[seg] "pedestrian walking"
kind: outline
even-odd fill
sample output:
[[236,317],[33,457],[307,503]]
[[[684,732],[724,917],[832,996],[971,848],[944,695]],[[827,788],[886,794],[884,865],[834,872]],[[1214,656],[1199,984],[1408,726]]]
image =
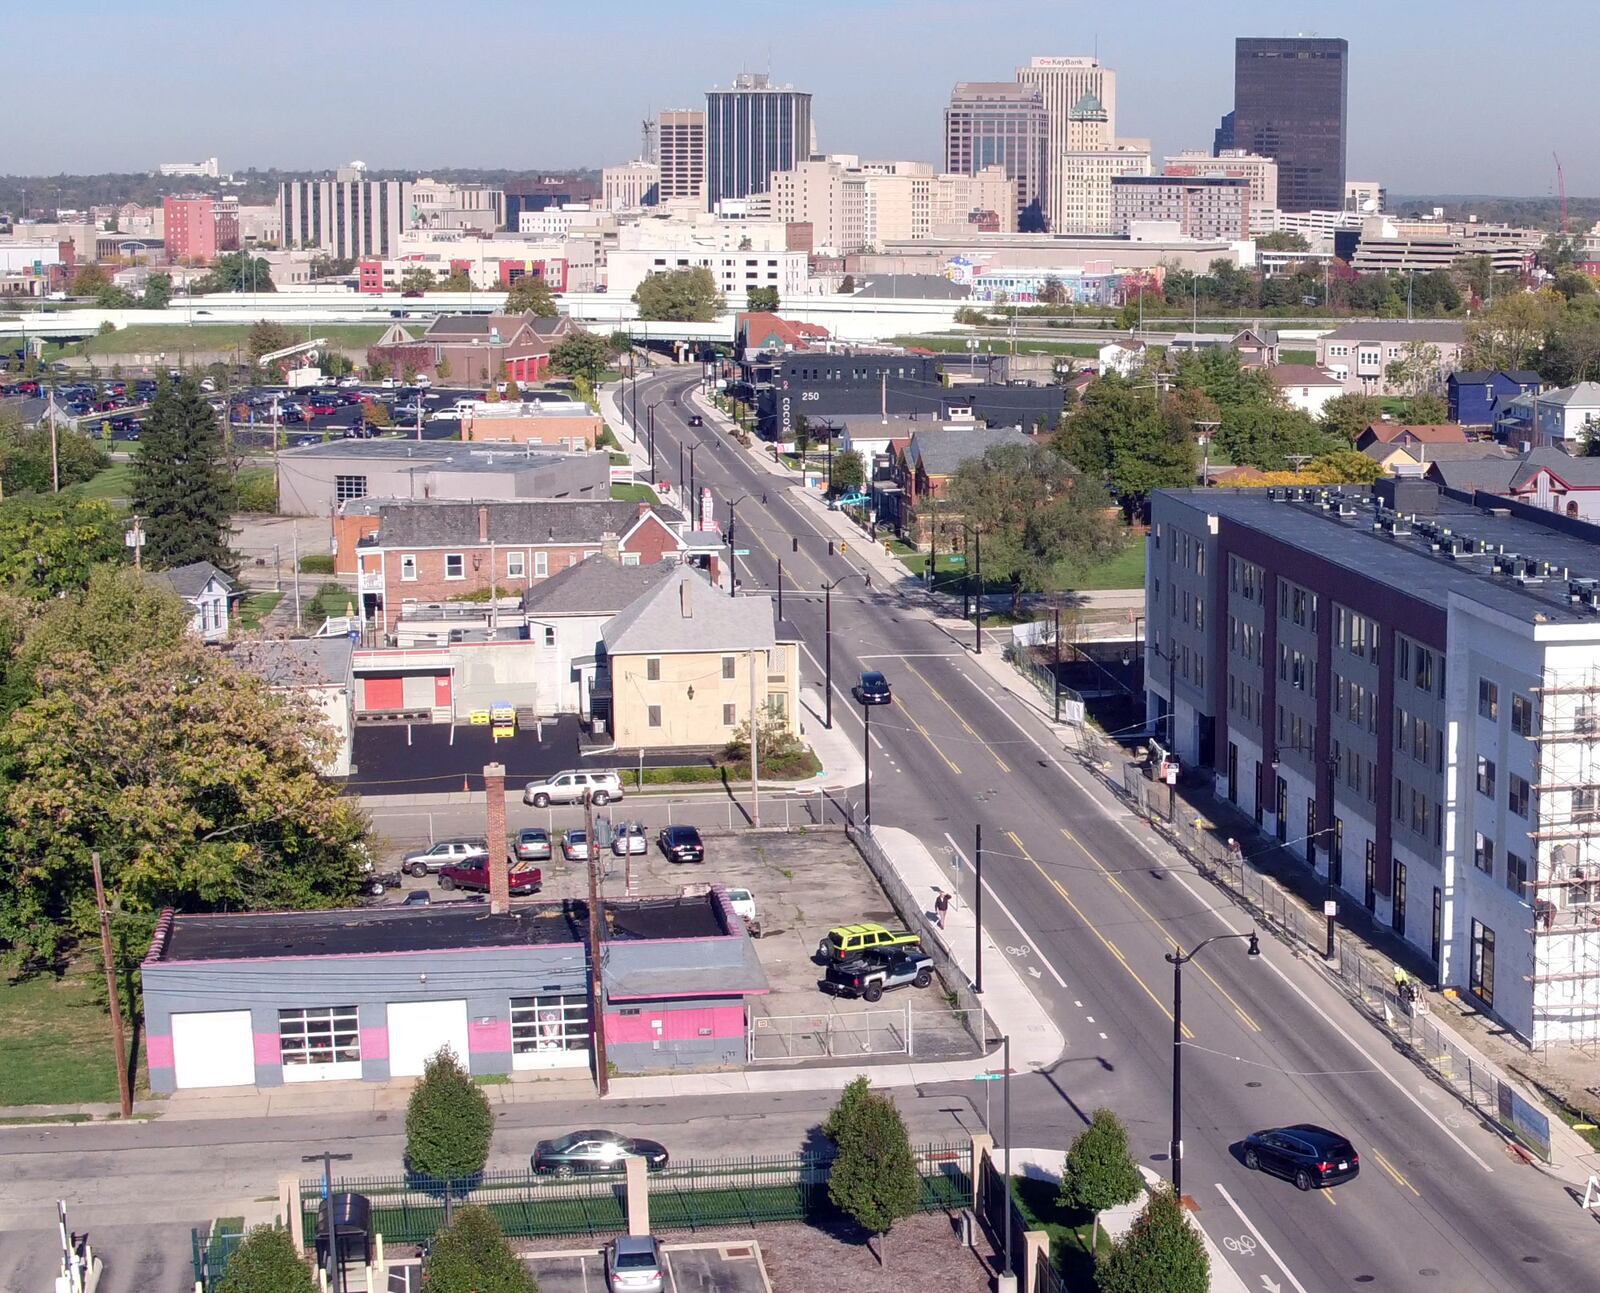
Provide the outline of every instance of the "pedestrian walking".
[[934,905],[935,916],[938,927],[942,930],[946,927],[947,915],[951,900],[950,892],[940,890],[937,894]]

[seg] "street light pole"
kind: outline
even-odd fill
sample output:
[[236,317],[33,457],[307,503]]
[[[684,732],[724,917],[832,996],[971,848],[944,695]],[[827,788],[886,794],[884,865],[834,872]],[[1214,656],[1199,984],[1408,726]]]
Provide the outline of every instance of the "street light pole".
[[694,523],[694,518],[698,510],[696,502],[697,495],[695,461],[695,453],[700,445],[696,444],[689,447],[688,454],[689,478],[690,486],[689,495],[691,511],[691,529],[695,528]]
[[649,404],[647,408],[648,440],[648,449],[651,480],[652,488],[658,483],[657,478],[655,439],[654,415],[656,404]]
[[849,576],[842,576],[831,582],[825,582],[822,586],[825,596],[825,728],[831,731],[832,725],[831,715],[833,691],[831,681],[831,591]]
[[1204,940],[1186,953],[1175,945],[1175,951],[1166,954],[1166,960],[1174,967],[1172,1116],[1170,1152],[1174,1193],[1181,1203],[1182,1193],[1181,1175],[1182,1145],[1181,1094],[1182,1060],[1182,1032],[1181,971],[1184,964],[1192,960],[1208,945],[1219,940],[1237,938],[1248,939],[1248,957],[1258,957],[1260,952],[1257,932],[1221,934]]
[[976,879],[975,884],[974,912],[975,922],[975,962],[974,993],[982,995],[982,901],[983,891],[982,868],[982,831],[981,822],[976,822],[975,827],[975,844],[974,863]]
[[1059,724],[1061,720],[1061,686],[1060,682],[1061,652],[1061,638],[1060,609],[1059,604],[1054,609],[1054,658],[1053,681],[1054,723]]
[[334,1153],[325,1151],[319,1154],[301,1155],[301,1161],[305,1163],[322,1162],[324,1169],[324,1206],[327,1218],[330,1261],[334,1267],[333,1284],[334,1293],[344,1293],[345,1285],[342,1253],[339,1243],[337,1221],[333,1204],[331,1166],[332,1161],[351,1161],[352,1153]]
[[728,535],[729,557],[729,591],[730,597],[736,595],[737,552],[735,548],[736,508],[739,503],[746,501],[750,495],[746,494],[729,503],[729,522]]
[[1015,1227],[1011,1224],[1010,1211],[1012,1184],[1012,1174],[1010,1120],[1011,1108],[1010,1088],[1011,1070],[1009,1033],[1002,1038],[1003,1048],[1003,1085],[1004,1105],[1003,1120],[1005,1189],[1007,1206],[1003,1222],[1005,1231],[1005,1276],[1014,1275],[1012,1248],[1012,1237]]
[[982,654],[983,596],[983,584],[981,572],[981,531],[975,526],[973,533],[974,543],[975,571],[975,602],[976,606],[975,623],[975,654]]
[[871,706],[863,702],[863,751],[865,770],[864,793],[864,814],[865,824],[869,831],[871,826],[871,783],[870,760],[870,718]]

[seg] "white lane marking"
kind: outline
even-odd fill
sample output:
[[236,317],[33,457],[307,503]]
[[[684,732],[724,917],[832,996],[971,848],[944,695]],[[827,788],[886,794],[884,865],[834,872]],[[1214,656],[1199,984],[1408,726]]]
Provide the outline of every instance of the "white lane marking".
[[1100,1032],[1098,1037],[1102,1040],[1108,1040],[1108,1035],[1104,1032]]
[[1073,1005],[1077,1008],[1083,1008],[1083,1003],[1079,1000],[1075,1000]]
[[[1236,933],[1230,922],[1222,917],[1222,911],[1200,895],[1170,863],[1158,855],[1155,850],[1099,799],[1069,768],[1062,764],[995,699],[980,690],[999,713],[1003,716],[1076,786],[1101,814],[1112,822],[1174,878],[1204,907],[1217,913],[1223,924]],[[1495,1170],[1424,1105],[1396,1076],[1383,1066],[1342,1027],[1318,1005],[1269,958],[1265,958],[1266,965],[1374,1068],[1484,1171],[1491,1173]]]
[[1086,1016],[1086,1021],[1092,1024],[1096,1022],[1093,1016]]
[[1306,1289],[1290,1270],[1252,1222],[1220,1183],[1216,1183],[1216,1187],[1224,1199],[1236,1213],[1255,1239],[1282,1272],[1286,1279],[1301,1293],[1306,1293]]
[[[1027,932],[986,879],[983,883],[984,889],[1023,937],[1028,938]],[[969,870],[976,872],[970,861],[948,832],[944,832],[945,836],[954,853]],[[1049,960],[1040,953],[1038,958],[1063,989],[1067,986],[1064,979]]]
[[882,659],[899,660],[930,659],[956,659],[963,658],[965,653],[892,653],[886,653],[858,655],[857,659],[862,661]]

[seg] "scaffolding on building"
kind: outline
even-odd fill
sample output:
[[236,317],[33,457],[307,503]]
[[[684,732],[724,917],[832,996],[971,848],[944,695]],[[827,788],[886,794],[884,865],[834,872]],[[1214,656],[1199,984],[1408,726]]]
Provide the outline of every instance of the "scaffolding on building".
[[1533,867],[1524,896],[1533,911],[1533,1004],[1536,1040],[1600,1048],[1600,666],[1564,672],[1547,672],[1534,693],[1534,706],[1516,729],[1534,744],[1532,820]]

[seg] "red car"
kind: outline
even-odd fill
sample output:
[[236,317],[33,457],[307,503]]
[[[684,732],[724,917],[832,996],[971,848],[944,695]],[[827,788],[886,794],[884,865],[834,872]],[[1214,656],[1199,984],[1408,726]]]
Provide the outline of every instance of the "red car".
[[336,405],[323,401],[319,401],[308,404],[307,409],[314,416],[322,416],[331,415],[336,412]]
[[[462,889],[470,892],[487,892],[489,888],[488,867],[483,864],[471,865],[446,865],[438,870],[440,890]],[[538,868],[526,868],[513,865],[508,870],[509,892],[515,896],[529,896],[539,893],[542,887],[542,871]]]

